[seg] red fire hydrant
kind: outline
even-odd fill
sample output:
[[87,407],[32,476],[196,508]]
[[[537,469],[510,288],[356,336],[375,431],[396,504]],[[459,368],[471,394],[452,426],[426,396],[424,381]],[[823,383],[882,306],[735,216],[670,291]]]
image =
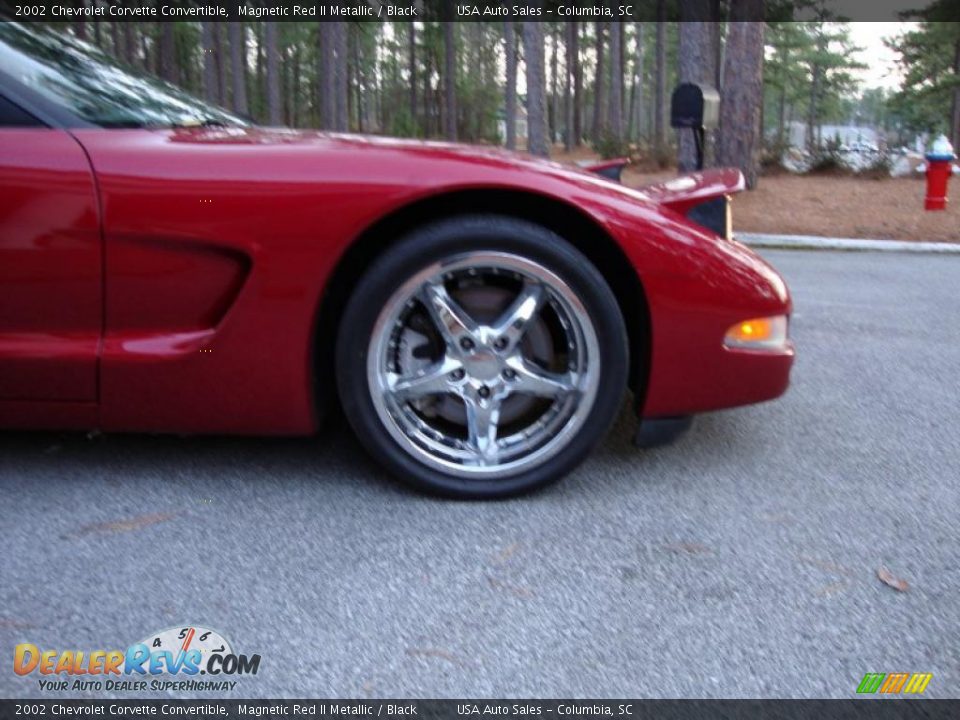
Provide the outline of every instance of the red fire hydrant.
[[926,171],[927,183],[925,210],[945,210],[947,202],[947,190],[949,178],[953,170],[952,164],[956,156],[952,146],[946,136],[942,135],[932,144],[930,151],[926,155],[927,167]]

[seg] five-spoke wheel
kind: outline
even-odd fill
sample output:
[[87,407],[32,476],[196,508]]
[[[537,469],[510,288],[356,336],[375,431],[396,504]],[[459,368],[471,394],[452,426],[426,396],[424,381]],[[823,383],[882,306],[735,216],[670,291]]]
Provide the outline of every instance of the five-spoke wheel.
[[540,264],[511,253],[466,252],[433,264],[406,281],[392,296],[378,317],[367,356],[367,371],[373,402],[382,421],[397,441],[426,464],[455,475],[496,477],[518,472],[545,459],[562,447],[564,436],[579,429],[594,402],[601,365],[596,334],[575,294],[563,280]]

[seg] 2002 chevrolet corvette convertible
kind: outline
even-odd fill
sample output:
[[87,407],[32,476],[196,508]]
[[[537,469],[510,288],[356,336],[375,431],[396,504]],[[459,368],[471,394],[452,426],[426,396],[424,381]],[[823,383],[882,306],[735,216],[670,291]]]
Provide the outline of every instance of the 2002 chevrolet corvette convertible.
[[156,80],[144,78],[78,41],[6,22],[0,25],[0,426],[21,428],[66,428],[189,433],[311,434],[336,400],[367,450],[401,479],[433,492],[462,497],[506,496],[543,486],[573,469],[606,433],[630,386],[642,429],[670,428],[697,412],[768,400],[785,392],[794,352],[786,330],[791,306],[786,284],[768,264],[730,237],[728,196],[744,187],[739,170],[712,170],[636,191],[585,171],[487,148],[256,127]]

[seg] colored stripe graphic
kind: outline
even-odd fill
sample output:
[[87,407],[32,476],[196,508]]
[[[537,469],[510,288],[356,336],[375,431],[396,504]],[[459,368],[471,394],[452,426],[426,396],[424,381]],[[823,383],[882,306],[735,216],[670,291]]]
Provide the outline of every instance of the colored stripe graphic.
[[878,692],[885,694],[896,694],[901,693],[918,694],[923,693],[932,679],[932,673],[892,673],[888,674],[880,673],[866,673],[855,691],[861,694],[870,694]]
[[932,673],[914,673],[904,689],[904,693],[923,693],[932,678]]
[[866,673],[856,691],[858,693],[875,693],[885,678],[885,673]]
[[893,694],[900,693],[900,692],[909,676],[909,673],[890,673],[881,687],[879,693]]

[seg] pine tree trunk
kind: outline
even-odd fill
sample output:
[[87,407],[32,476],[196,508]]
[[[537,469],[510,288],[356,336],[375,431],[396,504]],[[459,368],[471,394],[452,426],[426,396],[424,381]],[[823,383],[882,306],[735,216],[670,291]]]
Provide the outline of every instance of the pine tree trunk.
[[291,63],[287,59],[287,54],[283,53],[280,64],[281,92],[281,113],[283,125],[292,126],[291,116],[292,100],[292,81],[291,72],[292,68]]
[[354,95],[353,90],[356,86],[357,80],[357,66],[354,60],[353,45],[354,45],[348,25],[346,34],[347,38],[347,55],[350,59],[346,67],[347,85],[347,95],[346,99],[347,115],[347,129],[351,128],[353,121],[355,108]]
[[[820,96],[823,69],[817,60],[811,70],[812,80],[811,84],[807,116],[807,146],[809,151],[814,152],[820,148],[822,138],[819,126]],[[821,27],[818,33],[816,42],[817,56],[822,56],[826,49],[827,43]]]
[[[711,0],[711,8],[710,17],[712,30],[711,47],[714,57],[713,65],[714,69],[713,87],[720,91],[723,83],[722,71],[723,67],[723,47],[721,27],[721,0]],[[728,0],[730,7],[730,19],[741,18],[744,22],[750,19],[739,9],[751,3],[755,4],[756,0]],[[762,14],[762,4],[758,12]]]
[[347,132],[349,128],[348,105],[348,85],[347,72],[349,61],[347,49],[347,22],[337,20],[334,24],[336,63],[335,61],[336,119],[335,129],[339,132]]
[[280,61],[277,38],[277,22],[267,21],[264,24],[266,63],[266,84],[267,118],[268,124],[274,126],[280,125],[282,121],[281,112],[281,104],[279,66]]
[[319,81],[319,91],[321,106],[321,115],[320,124],[321,128],[328,130],[334,129],[336,122],[336,113],[335,104],[336,100],[335,77],[335,56],[333,32],[333,23],[322,21],[319,25],[319,38],[320,46],[318,55],[320,64]]
[[621,145],[624,138],[622,92],[623,68],[621,63],[622,55],[622,38],[620,30],[621,24],[616,22],[610,29],[610,86],[608,114],[608,126],[611,136]]
[[582,68],[580,60],[580,23],[573,20],[570,24],[570,40],[569,59],[573,81],[573,146],[580,146],[583,136],[582,117],[583,85]]
[[160,27],[159,53],[158,56],[158,68],[160,77],[167,81],[175,84],[179,82],[179,72],[176,54],[174,30],[173,23],[169,22],[159,23]]
[[456,77],[456,55],[455,22],[448,21],[443,23],[444,27],[444,83],[445,99],[444,103],[445,131],[446,140],[456,141],[457,137]]
[[176,63],[178,70],[178,85],[186,90],[195,94],[200,94],[202,82],[202,69],[193,56],[195,48],[193,43],[188,42],[183,33],[174,31],[174,47]]
[[130,64],[135,64],[137,56],[137,46],[135,30],[136,30],[134,23],[128,22],[122,23],[124,40],[124,59]]
[[301,48],[299,44],[295,47],[291,63],[292,63],[289,105],[290,109],[290,119],[289,124],[293,127],[299,127],[300,104],[301,94],[300,90],[301,78]]
[[415,22],[408,22],[408,34],[409,44],[408,48],[409,90],[409,103],[410,117],[414,136],[418,135],[418,127],[417,86],[416,41]]
[[784,84],[780,90],[777,123],[777,145],[780,150],[784,149],[786,138],[785,132],[786,130],[786,87]]
[[515,27],[513,20],[509,20],[505,22],[504,34],[505,38],[506,70],[505,124],[506,147],[511,150],[516,149],[517,76],[517,61]]
[[551,24],[551,62],[550,105],[549,142],[551,146],[555,142],[559,135],[560,122],[559,111],[558,59],[558,52],[559,38],[557,24]]
[[230,48],[233,97],[233,111],[246,116],[249,112],[247,100],[245,72],[246,68],[246,50],[245,31],[242,22],[233,22],[228,24],[228,33]]
[[658,162],[664,159],[666,154],[666,124],[665,120],[666,106],[666,0],[657,0],[656,43],[654,121],[654,140],[655,150]]
[[353,81],[350,86],[353,90],[352,99],[352,112],[356,119],[356,127],[358,132],[363,133],[365,128],[365,120],[363,110],[363,98],[366,92],[365,83],[365,78],[362,71],[360,48],[360,41],[356,34],[352,34],[352,43],[350,43],[353,75]]
[[604,127],[604,82],[605,78],[604,71],[604,30],[605,22],[595,22],[595,48],[596,64],[593,117],[591,133],[594,143],[598,141],[603,133]]
[[214,24],[215,36],[215,56],[218,72],[218,88],[219,104],[228,108],[230,87],[229,78],[229,64],[224,39],[225,28],[223,22],[218,22]]
[[524,53],[527,73],[527,123],[528,127],[527,148],[531,154],[548,157],[546,113],[546,94],[544,66],[544,48],[543,25],[539,22],[523,22]]
[[637,44],[631,93],[630,112],[630,128],[628,134],[632,139],[639,140],[643,135],[644,99],[644,86],[645,44],[646,24],[642,22],[636,22],[636,40]]
[[[711,85],[715,83],[716,72],[715,65],[716,56],[713,47],[714,22],[688,18],[703,18],[711,16],[711,0],[680,0],[681,20],[679,31],[679,81]],[[678,167],[681,173],[694,171],[697,166],[697,156],[694,133],[685,129],[680,131],[678,159]]]
[[156,57],[151,57],[150,48],[148,41],[148,30],[149,24],[144,23],[146,27],[142,31],[140,37],[140,42],[143,59],[143,68],[149,72],[153,72],[157,75],[156,68],[157,62]]
[[[734,21],[728,24],[723,75],[724,92],[721,103],[721,114],[720,137],[717,149],[717,165],[739,167],[744,174],[748,188],[753,189],[758,185],[756,156],[760,131],[760,112],[763,90],[762,67],[764,47],[764,22]],[[762,12],[762,5],[755,12]],[[760,3],[764,0],[754,0]]]
[[572,49],[575,45],[575,40],[577,31],[576,24],[572,22],[567,22],[564,27],[566,35],[565,40],[565,51],[566,57],[564,77],[564,146],[566,151],[570,152],[574,145],[574,100],[572,90],[572,60],[571,55]]
[[256,21],[254,28],[255,52],[255,72],[252,87],[254,91],[252,94],[252,107],[256,118],[262,121],[265,111],[265,79],[264,74],[265,63],[264,42],[263,21]]
[[206,100],[215,104],[219,102],[217,81],[216,76],[215,49],[213,36],[214,30],[214,22],[201,22],[201,33],[200,42],[203,61],[202,88],[203,95]]
[[432,79],[433,71],[433,55],[425,46],[424,69],[422,76],[423,87],[422,98],[423,135],[428,138],[433,136],[434,132],[434,118],[433,111],[434,109]]
[[777,121],[777,144],[778,152],[781,152],[785,147],[786,135],[785,137],[786,125],[787,69],[789,61],[789,48],[783,45],[782,50],[781,61],[779,76],[779,91]]
[[469,87],[471,91],[469,107],[461,107],[459,112],[462,116],[468,140],[473,142],[481,138],[484,128],[484,122],[483,101],[481,96],[485,81],[485,64],[483,60],[483,52],[485,40],[485,24],[480,22],[467,24],[465,29],[469,32],[469,40],[465,47],[469,49],[468,58],[468,71]]
[[[626,38],[625,23],[621,21],[616,21],[615,24],[619,37],[619,61],[621,73],[618,79],[621,102],[620,114],[622,119],[624,114],[624,108],[623,104],[626,98],[626,72],[627,68],[626,57]],[[611,0],[611,9],[616,15],[618,7],[615,0]]]
[[121,45],[121,41],[118,24],[117,22],[110,22],[110,30],[112,53],[118,59],[123,57]]
[[818,101],[821,69],[819,65],[815,65],[813,69],[807,116],[807,149],[812,152],[818,147],[817,132]]

